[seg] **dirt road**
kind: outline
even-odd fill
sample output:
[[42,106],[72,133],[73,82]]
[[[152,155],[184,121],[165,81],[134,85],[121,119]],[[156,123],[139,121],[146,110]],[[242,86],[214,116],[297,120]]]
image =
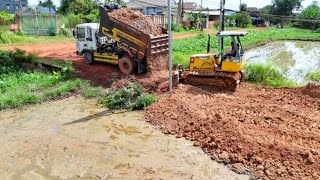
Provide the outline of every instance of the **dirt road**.
[[146,123],[141,112],[127,112],[111,114],[108,110],[96,107],[96,100],[89,100],[78,97],[73,97],[66,99],[27,107],[20,109],[0,111],[0,162],[0,179],[224,179],[245,180],[250,177],[243,175],[238,175],[224,166],[213,161],[199,148],[193,147],[191,142],[166,135],[152,128],[150,124]]
[[268,179],[286,180],[289,179],[320,179],[320,86],[312,86],[294,89],[284,88],[277,89],[257,87],[250,85],[244,84],[239,87],[235,93],[226,93],[200,89],[196,87],[185,85],[179,85],[175,90],[173,96],[162,98],[158,102],[147,108],[145,116],[151,123],[166,133],[174,134],[178,137],[182,137],[194,141],[195,146],[201,146],[209,155],[226,163],[232,164],[237,171],[243,172],[247,169],[257,177]]
[[28,52],[33,53],[39,57],[46,58],[52,58],[62,60],[69,60],[73,62],[76,67],[77,71],[77,75],[81,78],[88,80],[96,84],[106,87],[110,85],[110,76],[114,79],[120,78],[121,74],[118,67],[113,65],[108,65],[101,63],[96,63],[93,65],[89,65],[85,64],[82,57],[76,55],[76,47],[75,42],[71,41],[60,43],[51,43],[32,45],[22,46],[18,46],[0,47],[0,49],[11,50],[18,48],[24,50]]

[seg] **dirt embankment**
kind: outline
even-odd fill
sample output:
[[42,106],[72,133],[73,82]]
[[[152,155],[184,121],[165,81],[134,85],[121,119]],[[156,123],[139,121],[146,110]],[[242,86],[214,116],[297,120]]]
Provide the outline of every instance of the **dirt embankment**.
[[244,172],[248,171],[258,178],[269,179],[320,179],[320,101],[319,97],[320,87],[312,85],[303,88],[291,89],[273,89],[263,88],[244,84],[233,94],[228,93],[209,91],[185,85],[179,85],[176,89],[171,97],[163,97],[156,103],[146,109],[145,114],[146,119],[165,133],[175,134],[178,137],[182,137],[194,141],[194,145],[202,147],[204,151],[215,159],[231,165],[237,172]]

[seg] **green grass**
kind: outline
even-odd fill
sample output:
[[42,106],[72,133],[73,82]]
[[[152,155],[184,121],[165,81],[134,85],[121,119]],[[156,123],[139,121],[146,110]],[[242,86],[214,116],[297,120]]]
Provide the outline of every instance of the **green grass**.
[[313,82],[320,83],[320,70],[318,71],[309,73],[306,78],[308,80],[312,81]]
[[139,110],[144,108],[153,103],[157,100],[157,96],[148,93],[144,93],[142,88],[138,85],[133,83],[129,83],[127,86],[120,89],[115,90],[111,92],[106,96],[99,101],[99,105],[106,107],[112,110],[124,109],[135,110]]
[[0,28],[0,46],[4,46],[21,45],[26,45],[43,43],[56,42],[71,41],[72,39],[71,37],[61,36],[30,36],[22,35],[17,33],[9,32],[3,32]]
[[70,94],[71,93],[79,93],[84,94],[85,97],[97,97],[99,92],[97,88],[91,87],[89,83],[85,81],[81,80],[77,78],[71,79],[65,79],[58,75],[53,73],[31,72],[24,72],[20,71],[15,73],[3,75],[0,76],[0,110],[2,109],[19,107],[28,104],[32,104],[45,101],[51,99],[62,97]]
[[[246,49],[256,47],[268,42],[278,40],[294,39],[303,40],[315,40],[320,41],[320,33],[314,33],[309,30],[299,29],[295,28],[279,29],[272,28],[268,29],[259,31],[255,30],[249,30],[248,35],[242,38],[242,43]],[[176,66],[176,64],[183,64],[184,66],[188,66],[190,56],[194,54],[206,53],[207,47],[207,41],[208,37],[203,35],[197,35],[199,36],[183,39],[173,41],[173,62]],[[216,36],[211,36],[211,52],[217,52],[218,40]],[[230,47],[231,40],[230,38],[225,40],[225,47]]]
[[246,74],[246,81],[254,84],[266,86],[275,87],[293,87],[297,86],[297,84],[293,82],[288,80],[281,72],[281,71],[272,66],[273,65],[267,64],[249,63],[245,66],[244,70]]
[[38,63],[35,57],[21,50],[16,50],[12,52],[6,51],[0,51],[0,110],[2,109],[19,107],[28,104],[32,104],[66,96],[72,93],[81,93],[88,97],[97,97],[100,93],[101,88],[94,88],[86,81],[81,80],[77,78],[72,78],[73,67],[67,62],[62,63],[62,68],[60,72],[45,73],[32,70],[26,70],[23,66],[21,62],[34,63]]

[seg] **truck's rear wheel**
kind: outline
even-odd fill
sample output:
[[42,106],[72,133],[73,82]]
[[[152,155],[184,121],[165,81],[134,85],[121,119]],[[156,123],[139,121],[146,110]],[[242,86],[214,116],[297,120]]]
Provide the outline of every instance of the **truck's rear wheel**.
[[84,60],[86,64],[93,64],[94,60],[94,58],[91,52],[86,52],[84,55]]
[[136,64],[135,61],[130,58],[126,56],[122,57],[119,61],[119,68],[122,73],[127,75],[132,74],[134,73],[136,68]]

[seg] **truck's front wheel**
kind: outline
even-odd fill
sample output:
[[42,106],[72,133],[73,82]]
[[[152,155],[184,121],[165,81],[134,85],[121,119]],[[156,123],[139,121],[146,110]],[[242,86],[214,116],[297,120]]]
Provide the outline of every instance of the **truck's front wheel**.
[[122,73],[127,75],[132,74],[135,72],[136,67],[136,63],[130,58],[126,56],[122,57],[119,61],[119,68]]
[[94,60],[93,56],[91,52],[86,52],[84,55],[84,60],[86,64],[93,64]]

